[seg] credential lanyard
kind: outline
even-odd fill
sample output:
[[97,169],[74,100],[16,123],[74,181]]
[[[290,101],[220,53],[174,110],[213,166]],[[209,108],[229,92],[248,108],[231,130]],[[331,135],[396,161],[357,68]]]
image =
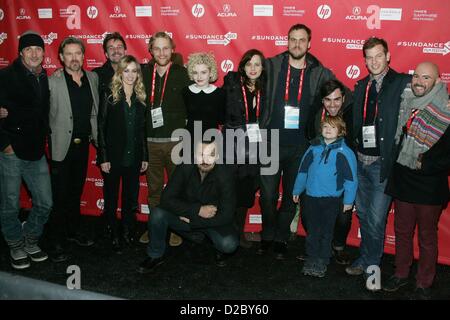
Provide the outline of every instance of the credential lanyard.
[[[151,105],[153,108],[155,96],[155,92],[156,72],[156,65],[155,65],[153,70],[152,83],[150,99]],[[159,107],[161,107],[163,100],[165,92],[166,85],[172,63],[170,63],[168,67],[166,72],[164,81],[161,94],[160,100]]]
[[[288,65],[288,69],[287,73],[285,90],[285,94],[284,101],[285,99],[285,104],[288,105],[289,97],[290,80],[289,82],[290,77],[291,67],[289,63]],[[300,76],[300,78],[299,87],[297,99],[298,105],[299,107],[301,99],[302,95],[302,90],[304,77],[304,73],[306,69],[306,61],[304,67],[301,71]]]
[[[243,95],[245,107],[246,115],[246,123],[250,122],[249,121],[249,109],[245,87],[243,84],[241,87]],[[258,91],[256,98],[256,121],[258,121],[260,112],[260,91]]]

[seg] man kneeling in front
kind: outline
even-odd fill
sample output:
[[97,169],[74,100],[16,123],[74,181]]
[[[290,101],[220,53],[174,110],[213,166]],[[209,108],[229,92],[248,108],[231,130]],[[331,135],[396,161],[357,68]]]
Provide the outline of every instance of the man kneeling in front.
[[147,250],[148,257],[140,264],[137,271],[141,273],[148,273],[163,263],[168,229],[173,231],[188,239],[200,234],[205,235],[211,240],[216,251],[216,265],[225,267],[224,254],[233,253],[239,244],[238,234],[233,225],[233,216],[235,209],[235,185],[230,168],[223,164],[218,164],[218,150],[215,142],[201,142],[196,145],[195,158],[196,164],[179,164],[162,193],[160,205],[153,210],[148,225],[150,240]]

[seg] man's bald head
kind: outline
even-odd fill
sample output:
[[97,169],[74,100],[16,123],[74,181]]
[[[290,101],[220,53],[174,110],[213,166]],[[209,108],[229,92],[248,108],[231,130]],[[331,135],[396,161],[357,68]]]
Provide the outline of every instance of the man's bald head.
[[412,84],[412,89],[415,96],[419,97],[424,96],[430,92],[434,88],[435,84],[440,82],[439,69],[437,65],[431,62],[421,62],[416,68],[414,72],[411,84]]

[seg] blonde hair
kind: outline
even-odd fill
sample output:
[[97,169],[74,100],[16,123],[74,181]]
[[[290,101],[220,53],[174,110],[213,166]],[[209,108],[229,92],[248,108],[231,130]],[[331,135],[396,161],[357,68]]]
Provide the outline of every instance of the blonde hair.
[[191,80],[193,80],[194,67],[197,65],[203,64],[207,66],[210,72],[210,76],[209,81],[210,83],[216,81],[218,77],[217,64],[214,56],[212,53],[198,52],[199,53],[194,53],[189,55],[188,59],[187,68],[188,74]]
[[153,46],[153,45],[157,38],[162,38],[167,39],[170,43],[171,49],[175,49],[175,43],[170,35],[163,31],[157,31],[150,39],[148,45],[148,51],[151,53]]
[[130,64],[134,62],[136,66],[137,70],[137,78],[134,84],[134,92],[137,98],[141,103],[145,105],[145,101],[146,97],[145,88],[143,82],[143,78],[140,65],[134,56],[126,55],[120,59],[117,70],[112,78],[111,87],[112,94],[111,95],[113,99],[113,103],[118,103],[121,99],[121,95],[123,87],[123,82],[122,75],[123,77],[123,72],[128,66]]
[[321,129],[322,129],[324,124],[326,123],[333,127],[336,127],[338,130],[338,137],[341,137],[346,135],[347,134],[346,129],[346,124],[344,120],[343,120],[341,116],[332,116],[328,115],[330,116],[325,116],[323,120],[321,122]]

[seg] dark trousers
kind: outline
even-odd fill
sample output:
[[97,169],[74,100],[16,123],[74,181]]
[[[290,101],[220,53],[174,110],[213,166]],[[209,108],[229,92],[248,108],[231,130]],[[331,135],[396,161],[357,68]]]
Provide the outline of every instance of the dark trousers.
[[[103,189],[104,197],[104,213],[112,232],[113,237],[117,238],[121,232],[125,231],[129,233],[135,233],[135,217],[138,207],[139,183],[140,166],[124,167],[122,166],[112,165],[109,173],[102,172],[104,179],[104,185]],[[120,185],[122,179],[121,208],[121,224],[117,219],[116,214],[117,210]]]
[[442,209],[442,205],[426,205],[414,204],[395,200],[395,217],[394,221],[395,237],[395,247],[396,251],[395,260],[396,270],[395,275],[400,278],[407,278],[413,261],[413,238],[416,225],[418,226],[419,252],[418,270],[416,276],[416,283],[418,287],[429,288],[432,284],[435,276],[438,251],[438,241],[437,232],[439,219]]
[[306,253],[309,259],[317,260],[328,265],[331,255],[331,244],[333,236],[333,231],[337,216],[341,210],[342,202],[341,198],[335,197],[313,197],[306,195],[304,197],[304,214],[306,218],[307,235],[305,244],[306,246]]
[[[260,175],[260,190],[261,194],[260,201],[260,205],[262,213],[262,239],[266,241],[274,241],[287,242],[290,235],[290,225],[295,215],[295,204],[292,199],[292,195],[293,187],[298,170],[301,158],[304,152],[304,148],[299,146],[279,146],[279,168],[276,174],[272,175]],[[278,211],[277,207],[279,196],[279,186],[282,175],[282,184],[283,192],[281,205]]]
[[53,211],[50,217],[49,226],[50,237],[55,241],[61,243],[68,236],[73,236],[79,231],[80,223],[80,203],[87,172],[89,152],[89,141],[85,140],[78,144],[71,143],[67,155],[63,161],[51,161],[51,179],[54,204]]
[[335,225],[334,230],[334,235],[332,243],[334,248],[341,250],[345,248],[348,235],[350,231],[352,222],[352,212],[342,212],[342,204],[341,202],[341,208],[337,216]]
[[173,213],[158,207],[156,208],[152,208],[151,215],[148,224],[148,228],[150,236],[150,241],[147,250],[147,255],[153,258],[158,258],[164,255],[167,245],[166,240],[168,228],[178,233],[183,237],[190,239],[192,239],[200,232],[210,238],[214,245],[215,249],[223,253],[231,253],[235,251],[239,243],[237,232],[232,224],[201,229],[197,229],[193,230],[188,223],[180,220],[179,216]]
[[[352,212],[343,212],[342,207],[343,205],[341,200],[341,208],[337,216],[334,229],[334,233],[332,242],[332,246],[336,249],[341,250],[345,249],[347,238],[351,228],[352,220]],[[303,208],[301,211],[301,221],[304,228],[307,233],[307,224],[305,215],[303,213]],[[301,204],[305,201],[301,198]]]

